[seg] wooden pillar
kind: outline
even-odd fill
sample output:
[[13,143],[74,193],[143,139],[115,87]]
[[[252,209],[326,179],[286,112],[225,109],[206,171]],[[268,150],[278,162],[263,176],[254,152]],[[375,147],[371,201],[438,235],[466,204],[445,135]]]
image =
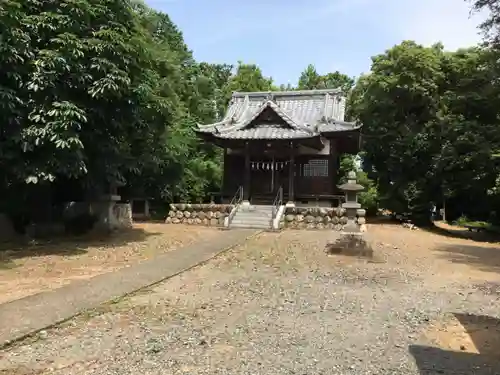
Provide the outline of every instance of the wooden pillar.
[[337,190],[336,186],[338,185],[338,173],[339,163],[337,149],[337,139],[330,139],[330,151],[328,168],[329,170],[330,190],[329,194],[334,194]]
[[294,146],[293,142],[290,142],[290,153],[289,174],[289,187],[288,191],[289,195],[288,199],[289,203],[293,203],[295,199],[294,191],[295,169],[295,153]]
[[251,174],[250,176],[251,171],[250,166],[250,154],[249,145],[247,141],[245,144],[245,163],[243,191],[243,200],[245,201],[249,201],[250,197],[250,182]]
[[224,203],[226,197],[224,196],[227,192],[228,188],[226,185],[226,174],[228,169],[228,165],[227,161],[228,151],[227,147],[224,147],[223,156],[223,168],[222,179],[219,192],[220,194],[221,203]]

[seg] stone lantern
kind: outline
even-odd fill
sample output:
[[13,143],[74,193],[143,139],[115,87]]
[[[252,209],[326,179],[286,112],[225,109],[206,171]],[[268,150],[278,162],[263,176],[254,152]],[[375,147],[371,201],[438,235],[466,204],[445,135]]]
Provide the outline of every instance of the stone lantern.
[[[342,204],[342,208],[346,209],[347,223],[342,231],[350,233],[355,233],[360,232],[360,224],[364,223],[365,210],[361,210],[361,206],[358,202],[358,193],[364,190],[363,186],[357,183],[356,172],[352,171],[348,173],[348,182],[337,187],[345,193],[345,203]],[[360,216],[363,220],[356,220],[356,216]],[[363,223],[359,222],[363,221]]]
[[356,174],[354,171],[348,173],[348,182],[337,187],[345,193],[345,203],[342,204],[342,208],[346,210],[347,222],[341,232],[339,237],[334,241],[327,244],[326,249],[327,253],[371,257],[373,256],[373,250],[371,246],[365,238],[365,234],[361,229],[361,225],[365,224],[365,216],[366,212],[358,202],[358,195],[360,191],[364,190],[363,186],[357,183]]

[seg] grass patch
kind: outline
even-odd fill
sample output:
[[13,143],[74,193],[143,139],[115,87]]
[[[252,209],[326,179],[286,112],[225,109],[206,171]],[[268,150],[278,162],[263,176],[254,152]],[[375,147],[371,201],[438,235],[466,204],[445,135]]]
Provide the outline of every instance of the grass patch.
[[461,216],[455,221],[451,224],[458,226],[470,228],[477,228],[482,229],[488,232],[500,234],[500,226],[484,221],[471,220],[465,216]]

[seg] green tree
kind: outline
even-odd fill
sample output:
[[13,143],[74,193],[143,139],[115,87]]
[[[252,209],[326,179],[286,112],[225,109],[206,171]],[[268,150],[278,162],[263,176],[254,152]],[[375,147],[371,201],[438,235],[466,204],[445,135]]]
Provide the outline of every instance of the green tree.
[[246,64],[240,61],[239,61],[234,74],[230,79],[226,87],[226,96],[229,100],[233,92],[238,91],[242,92],[247,91],[269,91],[273,90],[273,82],[272,78],[264,76],[260,68],[254,64]]
[[150,36],[145,34],[128,2],[124,1],[54,1],[9,1],[2,2],[0,21],[3,41],[0,80],[0,89],[3,99],[0,110],[3,123],[0,149],[7,151],[2,155],[1,175],[9,179],[5,187],[25,180],[29,182],[52,181],[59,176],[84,179],[87,185],[99,190],[124,182],[124,174],[138,171],[155,160],[152,146],[165,135],[165,130],[175,117],[176,100],[166,100],[161,94],[160,78],[155,65],[155,51],[150,49]]
[[[17,141],[22,147],[24,159],[28,161],[17,174],[34,182],[43,179],[53,179],[56,175],[75,176],[85,175],[96,183],[109,183],[120,182],[125,171],[136,169],[149,159],[148,147],[151,140],[163,132],[173,115],[173,110],[158,94],[158,76],[154,68],[152,52],[146,48],[148,40],[143,34],[130,7],[124,1],[110,1],[94,3],[79,1],[33,1],[23,2],[11,1],[7,3],[1,16],[8,19],[9,27],[3,47],[11,57],[3,60],[2,91],[10,92],[12,96],[7,107],[18,102],[14,112],[9,109],[1,111],[9,128],[21,123],[21,130]],[[26,41],[19,51],[19,37]]]
[[427,48],[411,42],[404,42],[381,55],[374,57],[371,74],[361,77],[353,92],[350,110],[353,116],[364,123],[364,164],[369,175],[377,180],[384,206],[398,212],[412,212],[418,216],[427,217],[430,203],[443,204],[447,201],[455,217],[460,211],[482,216],[490,209],[488,193],[494,184],[497,175],[493,154],[497,149],[499,132],[497,123],[498,93],[495,82],[495,69],[496,59],[492,51],[478,48],[453,52],[444,52],[441,44]]
[[500,0],[464,0],[467,2],[472,4],[472,10],[475,12],[482,12],[487,14],[487,16],[483,23],[480,25],[480,29],[483,31],[485,40],[489,45],[494,47],[497,50],[500,46]]
[[99,0],[29,1],[7,0],[0,5],[0,30],[2,34],[0,69],[0,119],[4,125],[0,129],[0,172],[2,195],[15,206],[30,206],[17,204],[27,193],[26,182],[56,184],[74,181],[89,194],[100,194],[113,186],[126,185],[124,192],[183,199],[202,199],[207,190],[217,185],[220,175],[220,151],[198,141],[193,132],[196,122],[210,123],[221,117],[227,103],[226,90],[232,67],[228,65],[199,63],[195,61],[180,32],[167,15],[153,10],[139,1]]
[[353,93],[351,104],[351,110],[364,125],[365,143],[364,147],[366,164],[376,171],[379,187],[386,207],[400,212],[411,211],[423,214],[427,212],[430,196],[439,193],[436,177],[436,168],[433,156],[440,144],[429,142],[439,134],[441,104],[440,97],[440,82],[444,80],[441,64],[443,54],[442,46],[437,45],[427,49],[412,42],[404,42],[389,50],[384,54],[374,57],[371,74],[361,77]]
[[142,4],[137,4],[136,11],[140,17],[143,26],[153,38],[152,50],[156,51],[157,71],[162,78],[161,83],[163,95],[176,103],[176,117],[169,130],[168,137],[157,143],[159,149],[156,153],[159,162],[155,168],[141,171],[141,176],[132,176],[132,189],[154,197],[160,196],[172,200],[201,200],[211,190],[217,189],[220,182],[220,150],[198,141],[193,130],[197,123],[210,123],[218,120],[225,110],[227,100],[225,91],[232,69],[231,65],[200,63],[196,62],[184,41],[181,33],[165,13],[152,10]]
[[298,89],[302,89],[306,90],[311,89],[334,89],[341,88],[345,94],[350,92],[354,85],[354,79],[337,71],[323,75],[320,75],[316,70],[316,68],[311,63],[301,74],[299,78]]

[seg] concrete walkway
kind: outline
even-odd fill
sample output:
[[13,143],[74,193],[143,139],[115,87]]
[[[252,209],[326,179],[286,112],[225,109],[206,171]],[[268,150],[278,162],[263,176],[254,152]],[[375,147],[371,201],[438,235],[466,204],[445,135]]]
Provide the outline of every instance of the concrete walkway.
[[12,342],[69,319],[82,312],[97,307],[103,303],[126,295],[164,280],[209,260],[220,253],[244,242],[258,231],[240,229],[225,232],[211,241],[196,243],[192,245],[177,249],[133,266],[97,276],[85,281],[74,282],[64,287],[30,296],[0,305],[0,348]]

